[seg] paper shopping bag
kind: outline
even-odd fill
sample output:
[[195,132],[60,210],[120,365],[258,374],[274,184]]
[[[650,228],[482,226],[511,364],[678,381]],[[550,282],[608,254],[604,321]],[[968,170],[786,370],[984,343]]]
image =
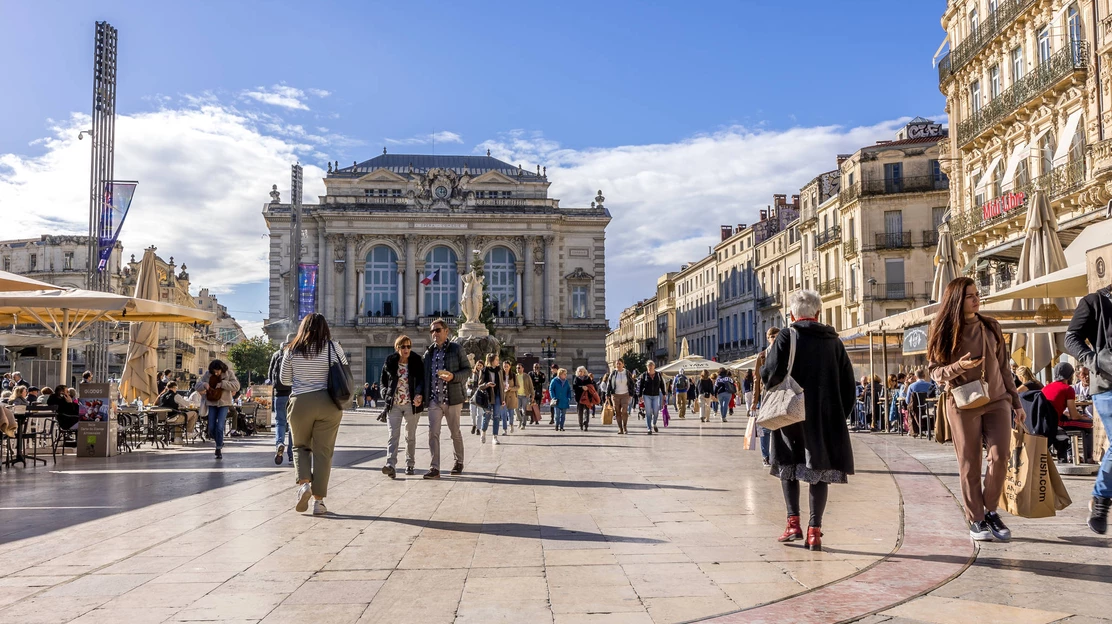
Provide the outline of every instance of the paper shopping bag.
[[602,425],[611,425],[613,420],[614,413],[614,409],[611,402],[608,401],[605,405],[602,414]]
[[1027,518],[1040,518],[1053,516],[1072,502],[1063,484],[1048,450],[1046,437],[1029,435],[1023,428],[1013,428],[1004,488],[1000,503],[1011,514]]
[[755,435],[756,425],[756,416],[750,416],[747,420],[743,444],[743,450],[749,450],[753,449],[753,443]]

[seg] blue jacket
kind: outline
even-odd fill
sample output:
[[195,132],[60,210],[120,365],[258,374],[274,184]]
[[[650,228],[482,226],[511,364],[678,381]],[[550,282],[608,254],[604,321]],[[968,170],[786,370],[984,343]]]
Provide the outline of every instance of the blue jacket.
[[554,377],[550,383],[549,391],[551,400],[554,402],[555,406],[561,409],[568,409],[574,400],[572,388],[570,381],[566,380],[562,380],[558,377]]

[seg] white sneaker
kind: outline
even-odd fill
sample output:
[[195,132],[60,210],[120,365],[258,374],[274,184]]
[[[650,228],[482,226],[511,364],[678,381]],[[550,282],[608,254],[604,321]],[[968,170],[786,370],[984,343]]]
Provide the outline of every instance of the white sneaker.
[[515,425],[513,424],[511,424],[510,429],[510,433],[514,433],[515,431]]
[[304,483],[297,489],[297,503],[295,507],[295,511],[302,513],[308,510],[308,502],[311,495],[311,483]]
[[481,440],[480,438],[481,444],[485,444],[486,442],[486,433],[484,430],[481,434]]
[[492,443],[493,445],[497,445],[499,444],[499,440],[496,434],[493,438],[493,442]]
[[323,500],[317,499],[313,501],[313,515],[316,516],[325,515],[328,511],[325,505]]

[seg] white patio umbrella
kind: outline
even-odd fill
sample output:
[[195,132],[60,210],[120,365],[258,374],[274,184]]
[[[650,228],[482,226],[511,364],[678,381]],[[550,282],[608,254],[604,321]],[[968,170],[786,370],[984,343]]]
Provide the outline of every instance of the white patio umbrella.
[[931,301],[940,302],[946,287],[950,282],[961,274],[958,265],[957,252],[952,234],[948,222],[944,221],[938,228],[939,235],[938,242],[934,258],[935,270],[931,293]]
[[673,375],[677,374],[681,371],[688,372],[697,372],[705,370],[717,370],[723,366],[721,363],[710,360],[698,355],[690,354],[686,337],[681,344],[681,348],[680,357],[664,366],[657,368],[658,372],[668,375]]
[[66,379],[68,374],[68,350],[70,340],[94,322],[102,321],[117,322],[139,322],[143,321],[211,324],[216,320],[215,315],[198,309],[110,293],[77,289],[18,292],[0,292],[0,322],[38,324],[62,341],[60,347],[63,351],[60,369],[60,379]]
[[[157,347],[159,324],[154,322],[139,322],[130,324],[128,350],[120,385],[121,396],[128,401],[140,398],[149,403],[155,399],[157,394]],[[159,300],[159,284],[154,250],[147,248],[141,261],[134,296],[140,299]]]
[[[1066,259],[1058,234],[1057,221],[1045,191],[1037,190],[1028,208],[1025,226],[1025,236],[1017,270],[1016,285],[1021,285],[1066,268]],[[1065,352],[1063,333],[1030,332],[1013,334],[1012,347],[1012,358],[1019,364],[1027,366],[1033,371],[1040,371],[1047,367],[1058,354]],[[1059,310],[1072,309],[1074,301],[1063,297],[1053,298],[1045,296],[1041,298],[1018,299],[1013,302],[1013,310],[1038,310],[1041,305],[1055,304]]]
[[17,274],[4,271],[0,271],[0,291],[26,291],[49,290],[59,290],[62,288],[51,284],[36,280]]

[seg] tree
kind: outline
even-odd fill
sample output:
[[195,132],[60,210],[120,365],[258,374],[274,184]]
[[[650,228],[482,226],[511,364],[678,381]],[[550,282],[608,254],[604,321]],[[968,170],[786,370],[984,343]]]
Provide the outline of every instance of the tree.
[[253,380],[265,380],[268,376],[269,361],[273,353],[277,350],[277,346],[267,338],[259,336],[237,343],[228,349],[228,356],[231,361],[242,384],[248,384]]
[[627,350],[621,357],[627,371],[638,372],[646,370],[646,365],[649,359],[647,355],[635,352],[631,350]]

